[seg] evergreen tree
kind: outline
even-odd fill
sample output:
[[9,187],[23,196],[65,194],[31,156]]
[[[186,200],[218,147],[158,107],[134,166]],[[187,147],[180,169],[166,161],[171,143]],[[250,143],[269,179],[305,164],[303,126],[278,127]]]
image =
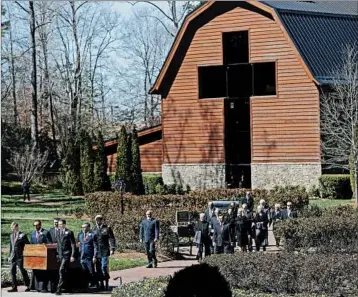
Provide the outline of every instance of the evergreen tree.
[[83,189],[81,180],[81,176],[80,169],[81,171],[80,162],[80,149],[79,144],[74,141],[75,137],[70,137],[68,143],[67,149],[61,163],[61,169],[63,186],[66,193],[73,195],[83,195]]
[[81,138],[80,136],[81,142],[81,177],[83,189],[84,192],[87,193],[93,192],[94,188],[94,160],[93,147],[91,138],[87,132],[83,130],[81,133]]
[[128,142],[128,137],[125,126],[122,126],[120,132],[118,139],[117,154],[117,164],[116,168],[115,179],[123,178],[125,181],[126,185],[126,189],[129,189],[130,179],[131,175],[130,174],[130,162],[129,164],[130,159],[129,154],[130,152]]
[[137,134],[135,127],[132,132],[131,141],[131,154],[132,152],[131,172],[132,176],[131,181],[131,189],[133,194],[140,195],[144,194],[144,187],[141,168],[140,152]]
[[105,148],[103,136],[100,130],[97,136],[97,150],[95,150],[94,175],[94,190],[97,191],[105,191],[110,190],[111,187],[110,180],[107,174],[107,158],[105,154]]

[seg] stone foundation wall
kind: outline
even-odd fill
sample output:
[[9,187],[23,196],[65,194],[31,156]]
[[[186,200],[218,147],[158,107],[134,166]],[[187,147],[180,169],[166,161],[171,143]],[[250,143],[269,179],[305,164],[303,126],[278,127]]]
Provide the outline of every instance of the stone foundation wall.
[[173,165],[163,164],[162,167],[162,172],[163,182],[168,185],[173,184],[181,185],[185,188],[188,184],[191,190],[198,189],[225,188],[225,164],[177,164]]
[[271,189],[276,185],[280,186],[295,185],[300,185],[305,186],[308,191],[313,185],[318,185],[318,180],[321,175],[321,164],[319,163],[299,164],[295,163],[295,164],[274,163],[272,164],[251,164],[251,168],[252,188],[262,188]]

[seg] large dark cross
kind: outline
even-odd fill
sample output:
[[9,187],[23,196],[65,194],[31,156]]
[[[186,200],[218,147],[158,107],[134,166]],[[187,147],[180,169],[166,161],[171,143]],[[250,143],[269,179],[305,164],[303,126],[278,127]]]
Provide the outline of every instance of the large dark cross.
[[199,98],[218,98],[223,97],[231,99],[247,98],[253,96],[276,95],[276,67],[275,62],[249,63],[249,54],[248,31],[240,31],[234,32],[223,33],[223,65],[207,66],[202,66],[198,68],[199,82]]

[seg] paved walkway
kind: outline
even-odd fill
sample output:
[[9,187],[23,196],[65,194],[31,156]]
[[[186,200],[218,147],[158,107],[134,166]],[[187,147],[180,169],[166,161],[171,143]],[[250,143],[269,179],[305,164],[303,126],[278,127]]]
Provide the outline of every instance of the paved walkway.
[[[121,284],[138,281],[144,278],[150,278],[162,276],[172,275],[176,272],[188,266],[199,263],[194,260],[197,250],[194,246],[193,249],[193,256],[188,255],[188,247],[184,247],[179,251],[184,254],[185,260],[179,260],[163,262],[159,263],[157,268],[150,269],[143,267],[137,267],[129,269],[118,271],[111,272],[110,286],[112,289],[117,287]],[[53,296],[53,294],[47,293],[47,294],[35,292],[25,292],[25,287],[23,286],[18,287],[19,293],[9,293],[6,291],[10,288],[3,288],[1,291],[1,296],[6,297],[32,297],[49,296]],[[267,252],[274,252],[278,251],[275,245],[275,241],[271,230],[269,230],[269,241],[270,245],[267,249]],[[76,293],[75,296],[85,297],[89,297],[95,295],[108,295],[111,293],[109,292]],[[62,294],[65,295],[72,295],[70,294]]]

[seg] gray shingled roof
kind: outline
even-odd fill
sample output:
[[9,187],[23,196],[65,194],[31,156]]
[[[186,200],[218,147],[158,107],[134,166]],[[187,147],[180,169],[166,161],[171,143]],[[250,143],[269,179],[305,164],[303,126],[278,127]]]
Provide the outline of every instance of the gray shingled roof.
[[267,5],[279,10],[287,10],[303,12],[322,13],[344,15],[358,15],[358,1],[262,1]]
[[276,9],[281,20],[287,31],[313,75],[322,84],[326,84],[332,81],[332,74],[339,68],[342,63],[344,48],[347,44],[351,44],[355,43],[358,47],[358,1],[350,2],[344,1],[311,3],[301,2],[291,2],[265,1],[265,3]]

